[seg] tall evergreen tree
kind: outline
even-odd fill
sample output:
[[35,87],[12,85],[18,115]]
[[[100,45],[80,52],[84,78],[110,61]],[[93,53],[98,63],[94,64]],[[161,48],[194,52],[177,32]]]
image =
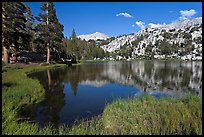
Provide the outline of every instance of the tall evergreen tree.
[[27,21],[26,26],[26,32],[27,32],[26,34],[27,36],[25,40],[26,40],[25,43],[27,45],[28,45],[26,49],[34,51],[36,50],[36,47],[34,45],[35,33],[35,29],[36,21],[34,16],[31,11],[30,7],[26,4],[25,3],[26,10],[25,17]]
[[71,41],[72,49],[73,53],[76,54],[76,49],[77,43],[77,39],[75,30],[73,29],[71,37]]
[[63,25],[59,23],[58,19],[56,15],[56,10],[55,10],[53,2],[46,2],[41,5],[41,10],[43,11],[43,15],[41,12],[39,15],[39,19],[40,23],[39,23],[36,28],[38,32],[39,31],[37,35],[38,43],[39,44],[41,45],[43,49],[47,48],[47,63],[51,62],[50,61],[50,51],[53,50],[57,52],[62,48],[62,39],[64,36],[62,32],[63,30]]
[[17,54],[20,45],[19,42],[20,38],[22,41],[25,37],[26,29],[26,19],[24,15],[26,13],[26,9],[25,5],[21,2],[3,2],[2,5],[2,42],[4,53],[4,57],[3,59],[6,64],[8,63],[8,49],[11,49],[13,53],[13,54]]
[[80,48],[79,44],[80,40],[77,38],[75,30],[73,29],[71,38],[71,42],[73,54],[76,58],[77,62],[80,58]]

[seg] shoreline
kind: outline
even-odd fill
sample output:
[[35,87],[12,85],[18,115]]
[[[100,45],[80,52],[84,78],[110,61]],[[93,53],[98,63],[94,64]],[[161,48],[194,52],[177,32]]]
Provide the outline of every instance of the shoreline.
[[[45,91],[41,85],[38,80],[29,78],[27,75],[33,72],[46,70],[47,69],[53,69],[61,67],[65,67],[68,65],[62,64],[51,64],[53,65],[39,66],[30,66],[22,68],[23,67],[16,67],[6,68],[5,72],[2,72],[3,77],[2,88],[3,86],[2,93],[2,100],[3,104],[2,111],[2,134],[41,134],[39,135],[46,134],[118,134],[117,130],[120,122],[126,122],[119,118],[117,121],[114,121],[114,115],[113,111],[118,111],[127,107],[122,108],[117,105],[125,105],[129,106],[132,101],[138,103],[147,99],[149,103],[150,102],[155,99],[146,97],[139,99],[117,100],[110,104],[106,106],[102,115],[92,119],[93,120],[87,121],[83,120],[79,123],[69,128],[65,126],[60,126],[57,130],[50,126],[40,129],[36,123],[29,123],[29,121],[24,121],[19,123],[20,118],[17,117],[17,113],[20,108],[27,105],[32,104],[36,104],[43,100],[44,95]],[[118,117],[126,116],[127,111],[123,111],[118,113]],[[200,99],[196,97],[190,97],[194,103],[196,100],[200,103]],[[124,134],[129,133],[120,128],[121,132],[120,134]],[[202,129],[198,129],[197,134],[202,134]],[[134,125],[128,124],[124,128],[131,126],[134,130]],[[131,114],[135,112],[134,108],[130,108],[134,110],[127,112]],[[112,121],[111,123],[115,123],[117,125],[110,125],[109,122]],[[142,134],[150,134],[152,133],[148,131]],[[136,133],[141,134],[143,133],[139,131]],[[170,99],[165,100],[170,103]],[[141,110],[137,110],[139,114]],[[79,64],[74,64],[72,65],[81,65]],[[196,108],[200,106],[195,105]]]

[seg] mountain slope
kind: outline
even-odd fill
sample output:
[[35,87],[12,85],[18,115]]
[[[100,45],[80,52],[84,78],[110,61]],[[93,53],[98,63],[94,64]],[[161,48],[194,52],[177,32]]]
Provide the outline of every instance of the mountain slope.
[[106,40],[106,39],[110,38],[110,37],[103,33],[99,32],[96,32],[92,34],[81,35],[77,36],[82,39],[85,39],[86,41],[91,40],[98,40],[98,39],[102,40]]
[[201,17],[189,20],[185,20],[176,22],[156,28],[147,28],[140,31],[136,33],[120,36],[115,39],[108,44],[101,47],[106,51],[116,53],[117,55],[124,56],[123,53],[127,53],[129,54],[127,58],[135,58],[139,56],[153,56],[156,58],[164,58],[164,55],[172,56],[184,59],[188,58],[191,59],[202,59],[202,17]]
[[188,19],[180,21],[174,22],[163,27],[166,27],[170,29],[170,28],[181,29],[187,27],[194,26],[192,25],[202,24],[202,17],[197,17],[199,18],[189,19]]

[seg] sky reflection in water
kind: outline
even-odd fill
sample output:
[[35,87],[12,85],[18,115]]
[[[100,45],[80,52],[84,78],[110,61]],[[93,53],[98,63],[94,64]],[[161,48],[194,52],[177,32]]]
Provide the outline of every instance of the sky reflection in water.
[[46,91],[45,96],[45,100],[39,103],[35,109],[35,113],[30,116],[32,120],[34,120],[39,123],[42,127],[48,123],[52,124],[56,127],[62,124],[72,125],[76,119],[88,119],[92,117],[101,114],[106,104],[111,102],[116,99],[122,98],[123,99],[133,97],[137,97],[144,94],[152,95],[158,98],[167,96],[178,97],[185,95],[189,93],[202,96],[202,62],[196,61],[192,62],[174,61],[135,61],[133,62],[115,62],[93,63],[87,63],[77,66],[44,71],[30,74],[30,77],[38,79],[44,87]]

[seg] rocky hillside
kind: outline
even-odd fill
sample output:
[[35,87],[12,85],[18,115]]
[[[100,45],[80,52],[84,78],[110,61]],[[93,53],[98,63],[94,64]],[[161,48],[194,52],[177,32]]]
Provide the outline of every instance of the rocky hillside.
[[115,54],[117,59],[125,58],[128,59],[144,57],[155,58],[164,58],[166,57],[175,58],[195,60],[202,60],[202,17],[198,17],[200,18],[196,18],[189,20],[189,19],[172,23],[170,24],[155,28],[146,28],[136,33],[126,35],[118,36],[112,41],[106,45],[101,47],[106,51],[111,52]]

